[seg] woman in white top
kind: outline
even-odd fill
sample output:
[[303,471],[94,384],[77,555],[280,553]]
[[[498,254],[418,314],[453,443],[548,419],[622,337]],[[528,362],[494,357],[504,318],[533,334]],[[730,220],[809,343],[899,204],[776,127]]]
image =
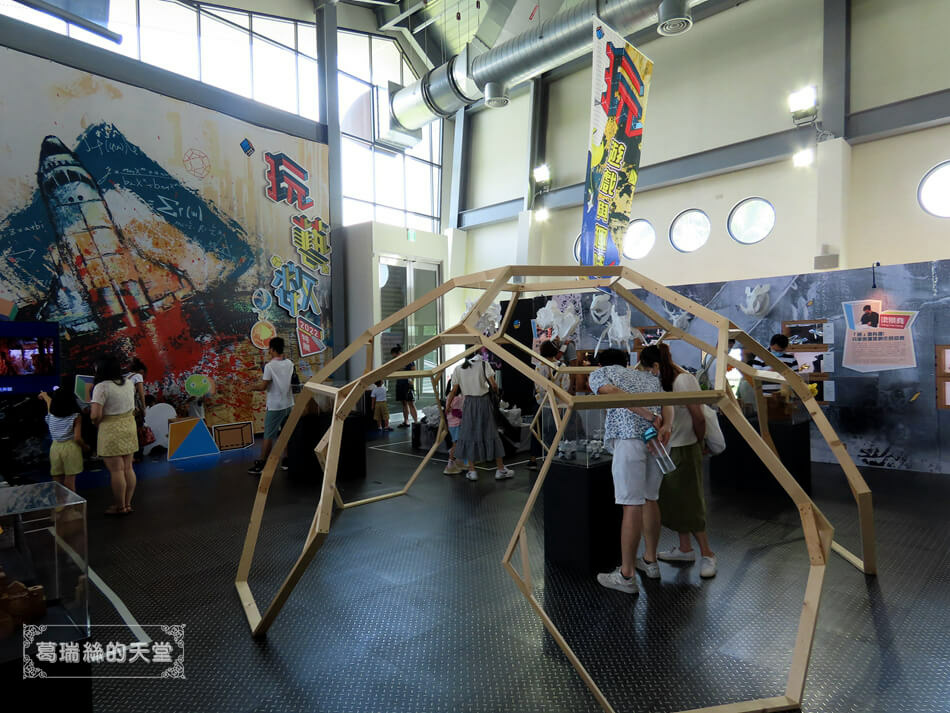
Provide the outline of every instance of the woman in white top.
[[141,462],[143,455],[144,443],[145,413],[145,400],[144,379],[147,373],[147,367],[139,358],[134,357],[129,367],[129,373],[125,374],[126,379],[132,382],[135,390],[135,410],[134,415],[136,424],[139,447],[132,459],[136,462]]
[[[689,404],[684,406],[675,406],[671,439],[667,445],[676,470],[664,476],[659,493],[659,503],[662,525],[678,532],[680,543],[670,550],[658,553],[658,559],[670,562],[695,562],[696,558],[690,536],[694,536],[700,547],[702,557],[700,575],[705,578],[716,576],[717,563],[706,533],[706,512],[703,488],[702,457],[706,426],[701,404]],[[665,391],[700,391],[700,385],[697,378],[674,363],[667,345],[662,343],[642,349],[639,359],[640,365],[658,376]]]
[[497,467],[494,479],[501,480],[512,478],[515,473],[503,464],[504,447],[498,433],[489,391],[499,391],[494,376],[494,371],[486,361],[468,356],[452,375],[453,388],[446,402],[451,404],[457,394],[465,396],[459,436],[455,446],[455,461],[468,464],[467,480],[474,481],[478,479],[475,463],[494,459]]
[[132,512],[131,501],[136,485],[136,478],[133,468],[133,455],[138,449],[137,429],[134,416],[135,402],[135,385],[123,376],[118,359],[114,356],[106,356],[97,365],[91,404],[91,420],[98,428],[97,453],[103,459],[110,474],[115,503],[106,510],[107,515],[123,515]]

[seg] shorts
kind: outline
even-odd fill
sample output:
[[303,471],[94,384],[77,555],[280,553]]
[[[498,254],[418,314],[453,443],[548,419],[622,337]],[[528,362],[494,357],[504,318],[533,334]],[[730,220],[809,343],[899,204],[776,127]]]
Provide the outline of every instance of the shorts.
[[373,417],[375,421],[383,421],[388,420],[389,416],[388,404],[385,402],[377,402],[374,408]]
[[292,407],[280,410],[267,410],[265,418],[264,438],[273,440],[278,438],[281,430],[292,411]]
[[67,441],[53,441],[50,450],[50,471],[52,476],[77,475],[83,471],[83,458],[80,446],[73,440]]
[[396,383],[396,400],[400,402],[414,402],[414,394],[412,386],[408,379],[398,379]]
[[448,426],[448,431],[450,436],[453,443],[457,442],[459,435],[461,425],[457,426]]
[[644,443],[639,439],[615,439],[613,443],[613,452],[612,473],[614,482],[615,502],[620,505],[643,505],[646,500],[658,501],[660,488],[662,481],[662,475],[654,459],[648,452]]

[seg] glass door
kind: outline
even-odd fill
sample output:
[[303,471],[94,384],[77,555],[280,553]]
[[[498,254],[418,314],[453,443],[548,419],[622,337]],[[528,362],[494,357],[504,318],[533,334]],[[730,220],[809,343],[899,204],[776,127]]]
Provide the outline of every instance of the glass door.
[[[381,320],[390,316],[441,284],[440,264],[384,256],[379,258],[379,275]],[[380,361],[385,362],[391,358],[390,351],[397,345],[407,350],[419,345],[439,333],[442,328],[442,316],[439,302],[435,301],[396,323],[380,335]],[[436,396],[429,379],[418,378],[411,380],[417,409],[436,403]],[[440,347],[414,361],[415,369],[431,369],[440,363],[443,351]],[[393,381],[388,386],[390,411],[394,416],[402,413],[401,406],[396,400],[396,385]]]

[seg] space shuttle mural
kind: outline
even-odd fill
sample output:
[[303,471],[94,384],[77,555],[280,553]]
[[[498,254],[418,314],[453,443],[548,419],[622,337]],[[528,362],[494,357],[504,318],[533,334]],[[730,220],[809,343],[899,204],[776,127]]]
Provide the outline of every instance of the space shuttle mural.
[[38,313],[42,319],[55,320],[65,302],[66,312],[63,326],[71,332],[78,333],[102,329],[111,331],[135,326],[194,294],[196,288],[185,272],[172,264],[150,256],[126,238],[117,226],[100,188],[78,157],[55,136],[47,136],[41,145],[37,181],[56,238],[54,254],[57,277],[52,287],[53,297]]

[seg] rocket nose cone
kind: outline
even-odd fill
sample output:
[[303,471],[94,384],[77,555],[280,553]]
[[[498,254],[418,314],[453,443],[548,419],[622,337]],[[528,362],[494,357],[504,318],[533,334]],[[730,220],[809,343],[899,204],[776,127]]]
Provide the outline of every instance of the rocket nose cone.
[[70,150],[66,147],[58,137],[49,134],[43,141],[40,153],[40,162],[51,155],[62,154],[71,154]]

